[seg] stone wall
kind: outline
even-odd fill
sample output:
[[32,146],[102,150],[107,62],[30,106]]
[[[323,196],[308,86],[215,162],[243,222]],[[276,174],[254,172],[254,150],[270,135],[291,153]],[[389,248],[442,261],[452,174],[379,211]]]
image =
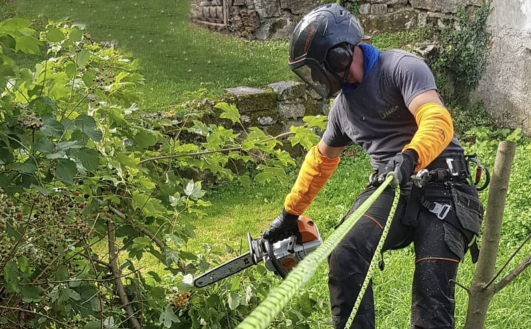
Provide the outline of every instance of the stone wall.
[[[260,40],[289,37],[300,18],[305,14],[320,4],[321,0],[202,0],[192,0],[192,20],[198,24],[224,31],[238,36]],[[457,12],[458,6],[471,6],[478,5],[484,0],[344,0],[343,5],[349,9],[359,8],[360,18],[366,34],[373,35],[382,32],[397,32],[428,25],[445,25],[452,21],[453,15]],[[223,13],[225,9],[226,15],[225,22]]]
[[488,30],[491,35],[489,44],[486,70],[473,96],[478,100],[482,100],[487,111],[497,118],[501,123],[510,128],[522,127],[524,134],[531,135],[531,0],[492,0],[493,9],[487,21]]
[[297,126],[304,124],[302,120],[304,116],[324,114],[327,115],[329,110],[329,102],[324,100],[316,93],[308,88],[306,84],[300,82],[286,81],[283,81],[270,84],[265,88],[241,87],[231,88],[227,89],[227,93],[222,99],[223,101],[234,103],[240,112],[242,124],[250,126],[258,126],[270,135],[276,136],[281,133],[287,132],[292,125]]

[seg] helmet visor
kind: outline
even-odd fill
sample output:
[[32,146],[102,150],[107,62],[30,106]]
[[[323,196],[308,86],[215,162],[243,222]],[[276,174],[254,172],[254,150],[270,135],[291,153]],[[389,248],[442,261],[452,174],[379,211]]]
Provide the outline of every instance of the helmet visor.
[[308,63],[308,64],[294,68],[293,72],[297,75],[323,98],[329,98],[331,89],[331,82],[327,74],[325,69],[319,65],[314,63]]

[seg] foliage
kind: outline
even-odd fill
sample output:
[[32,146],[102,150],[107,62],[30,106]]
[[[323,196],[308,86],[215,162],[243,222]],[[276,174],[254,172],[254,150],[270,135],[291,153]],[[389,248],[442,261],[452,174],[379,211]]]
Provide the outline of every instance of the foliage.
[[[294,163],[289,154],[281,150],[282,142],[257,128],[240,126],[239,111],[231,104],[217,104],[223,125],[207,124],[202,121],[208,113],[187,103],[156,119],[139,113],[139,87],[144,83],[138,61],[112,47],[96,43],[81,25],[64,22],[50,22],[39,36],[26,20],[10,19],[0,23],[0,87],[3,92],[0,99],[0,187],[2,223],[0,265],[1,281],[0,318],[4,327],[40,328],[53,326],[93,328],[137,327],[140,321],[143,328],[183,328],[185,321],[166,300],[167,288],[146,281],[162,282],[158,273],[143,273],[137,265],[146,254],[160,261],[176,278],[198,270],[194,263],[184,264],[197,256],[183,251],[187,241],[195,236],[191,218],[182,218],[184,212],[201,218],[210,203],[202,199],[206,192],[200,182],[184,177],[183,170],[208,173],[220,181],[238,179],[245,187],[251,179],[247,176],[238,177],[227,165],[234,162],[253,163],[259,160],[255,179],[259,182],[276,181],[286,179],[284,168]],[[47,59],[31,68],[19,68],[11,58],[14,51],[37,55],[43,47]],[[316,137],[307,129],[297,128],[289,139],[293,145],[309,146]],[[308,117],[306,127],[322,127],[325,117]]]
[[454,93],[444,96],[448,99],[458,98],[464,104],[468,98],[468,93],[476,87],[486,66],[487,46],[489,35],[486,29],[486,23],[490,10],[490,1],[484,1],[481,6],[473,11],[469,11],[460,5],[456,17],[456,22],[457,27],[452,24],[442,29],[439,34],[442,44],[443,49],[439,57],[433,65],[434,70],[441,75],[448,75],[454,88]]
[[472,104],[469,104],[465,107],[458,105],[453,106],[449,109],[452,115],[454,129],[459,138],[465,137],[467,133],[477,127],[485,127],[496,128],[496,120],[485,110],[482,102],[476,102]]

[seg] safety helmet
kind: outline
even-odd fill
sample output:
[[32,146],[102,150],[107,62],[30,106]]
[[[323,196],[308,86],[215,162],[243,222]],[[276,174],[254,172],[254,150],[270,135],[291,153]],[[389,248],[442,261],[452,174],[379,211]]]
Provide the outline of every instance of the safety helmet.
[[324,98],[329,98],[340,89],[341,85],[345,83],[348,76],[348,70],[352,62],[354,46],[361,42],[363,35],[363,29],[358,19],[347,10],[335,3],[320,6],[308,13],[297,25],[290,40],[289,61],[289,66],[292,71]]

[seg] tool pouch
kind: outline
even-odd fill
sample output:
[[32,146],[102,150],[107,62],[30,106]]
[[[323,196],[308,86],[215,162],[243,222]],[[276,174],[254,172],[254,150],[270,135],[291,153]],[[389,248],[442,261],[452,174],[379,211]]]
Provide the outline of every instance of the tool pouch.
[[484,211],[483,205],[479,200],[475,186],[464,184],[450,184],[450,190],[452,195],[452,199],[457,218],[464,229],[476,235],[479,235],[481,224],[483,219]]

